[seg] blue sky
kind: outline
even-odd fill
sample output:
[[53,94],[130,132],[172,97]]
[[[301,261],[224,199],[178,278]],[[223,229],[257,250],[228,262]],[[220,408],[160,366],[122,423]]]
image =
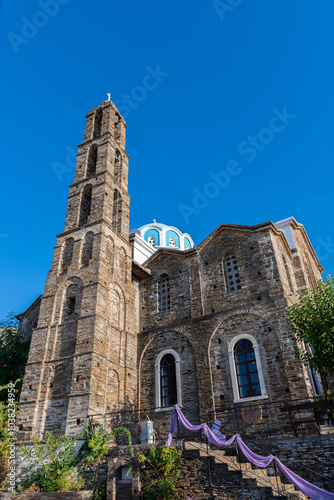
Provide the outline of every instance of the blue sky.
[[[9,311],[23,312],[43,290],[47,273],[50,268],[57,234],[63,231],[68,191],[74,175],[73,155],[82,139],[86,112],[104,100],[108,91],[127,120],[127,151],[130,156],[129,189],[131,197],[131,229],[156,219],[190,233],[197,245],[220,223],[255,224],[270,220],[277,221],[292,215],[304,225],[327,273],[334,274],[333,160],[334,146],[333,40],[334,4],[307,0],[259,0],[252,2],[246,0],[142,2],[97,0],[93,3],[76,0],[1,0],[0,5],[2,59],[1,100],[2,206],[0,229],[0,319]],[[218,174],[220,181],[218,188],[211,184]]]

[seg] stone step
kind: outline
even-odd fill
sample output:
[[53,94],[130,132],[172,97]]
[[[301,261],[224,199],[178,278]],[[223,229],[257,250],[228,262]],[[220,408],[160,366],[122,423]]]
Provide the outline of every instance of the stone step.
[[[281,471],[277,470],[277,477],[274,467],[270,467],[263,469],[257,467],[246,460],[240,461],[236,450],[226,449],[222,450],[210,449],[206,445],[194,442],[187,442],[184,446],[186,457],[189,453],[193,458],[206,460],[211,469],[211,475],[213,487],[220,488],[228,487],[227,491],[235,492],[236,496],[230,498],[238,498],[242,494],[242,486],[246,492],[244,497],[249,500],[259,498],[264,499],[277,497],[291,499],[306,499],[307,497],[297,490],[288,480]],[[216,498],[229,498],[220,496]]]
[[333,434],[334,432],[334,426],[332,425],[324,424],[319,426],[319,430],[320,434]]

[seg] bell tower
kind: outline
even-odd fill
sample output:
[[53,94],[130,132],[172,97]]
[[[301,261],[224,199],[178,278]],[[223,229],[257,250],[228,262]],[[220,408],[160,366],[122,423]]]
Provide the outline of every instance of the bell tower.
[[138,309],[137,288],[131,279],[132,262],[129,235],[128,157],[125,151],[126,123],[110,99],[87,113],[83,142],[79,145],[74,181],[70,188],[64,231],[58,235],[51,269],[48,273],[37,326],[34,330],[21,396],[18,423],[24,439],[29,439],[31,435],[48,430],[69,435],[77,435],[86,424],[87,415],[106,413],[122,409],[124,405],[136,403],[137,372],[136,363]]

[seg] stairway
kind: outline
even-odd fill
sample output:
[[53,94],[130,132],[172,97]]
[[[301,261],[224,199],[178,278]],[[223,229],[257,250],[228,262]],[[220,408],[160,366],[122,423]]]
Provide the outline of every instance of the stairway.
[[[215,499],[237,499],[254,500],[275,498],[294,499],[307,499],[308,497],[303,494],[290,483],[279,469],[277,475],[273,466],[266,469],[257,468],[245,459],[243,455],[239,456],[234,447],[223,450],[208,448],[206,444],[188,441],[184,443],[183,458],[187,464],[185,477],[182,477],[182,487],[180,493],[180,498],[185,499],[189,496],[194,500]],[[206,484],[195,484],[202,472],[202,476],[205,468],[207,479]],[[191,493],[187,492],[187,485],[192,487]],[[189,465],[193,460],[193,467]]]

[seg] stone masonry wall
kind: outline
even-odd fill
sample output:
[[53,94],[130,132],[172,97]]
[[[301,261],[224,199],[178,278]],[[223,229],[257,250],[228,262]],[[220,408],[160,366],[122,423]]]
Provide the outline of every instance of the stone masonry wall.
[[[116,410],[136,403],[137,375],[136,359],[137,355],[138,305],[138,284],[131,281],[132,259],[132,250],[128,240],[129,224],[129,196],[127,192],[128,157],[124,150],[125,142],[125,122],[120,117],[114,105],[106,100],[100,107],[88,113],[84,141],[79,147],[75,178],[75,182],[71,185],[64,233],[58,235],[52,266],[47,278],[37,327],[34,331],[20,402],[20,411],[18,416],[19,438],[28,440],[32,434],[50,429],[68,435],[77,435],[87,424],[87,416]],[[84,224],[80,222],[83,200],[89,217]],[[91,204],[83,195],[86,186],[92,186]],[[87,259],[85,248],[86,237],[88,233],[92,246]],[[119,193],[119,206],[114,206],[115,192]]]
[[52,493],[47,492],[23,493],[16,494],[8,493],[0,493],[0,499],[3,500],[88,500],[91,495],[91,491],[83,491],[81,492],[67,492],[69,493],[64,492]]
[[[184,443],[178,442],[182,450],[183,469],[177,487],[179,498],[183,500],[190,498],[194,500],[230,498],[241,498],[254,499],[273,498],[277,485],[273,468],[265,469],[251,468],[249,463],[243,456],[241,467],[234,446],[229,447],[224,450],[204,446],[199,443],[189,441]],[[264,455],[274,454],[290,469],[308,481],[323,489],[333,492],[334,474],[332,465],[334,445],[334,434],[305,438],[283,438],[265,441],[253,441],[248,445],[256,453]],[[127,481],[127,495],[124,495],[121,469],[129,465],[129,451],[127,447],[116,447],[109,451],[108,460],[107,500],[132,499],[138,499],[140,492],[140,482],[137,475],[139,464],[135,458],[132,484]],[[284,498],[307,498],[288,482],[280,472],[278,484]],[[135,457],[146,453],[151,445],[134,445],[134,451]],[[293,496],[289,497],[284,491],[294,492]]]
[[[155,360],[160,352],[167,348],[173,348],[181,359],[182,405],[188,409],[198,408],[201,416],[208,416],[210,411],[243,403],[236,403],[232,385],[232,377],[228,352],[230,341],[238,335],[249,334],[258,345],[265,386],[262,397],[269,402],[306,397],[309,390],[303,369],[295,359],[296,342],[287,324],[285,311],[291,291],[282,257],[283,252],[292,270],[290,250],[283,233],[270,223],[252,227],[223,225],[215,231],[195,249],[183,253],[177,250],[159,251],[150,258],[147,265],[152,274],[140,284],[141,307],[140,312],[139,361],[140,379],[146,382],[139,386],[141,408],[156,406]],[[233,292],[227,292],[223,263],[225,255],[232,254],[236,255],[243,289]],[[171,309],[158,313],[157,306],[158,282],[161,274],[169,274]],[[191,392],[197,385],[198,399]],[[272,426],[278,427],[277,419],[273,416]]]

